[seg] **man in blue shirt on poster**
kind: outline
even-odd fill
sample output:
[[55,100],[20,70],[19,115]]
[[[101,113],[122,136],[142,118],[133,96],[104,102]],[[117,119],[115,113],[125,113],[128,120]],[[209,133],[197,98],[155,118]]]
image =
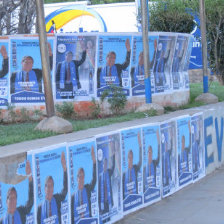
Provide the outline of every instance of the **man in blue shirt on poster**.
[[156,159],[155,160],[151,159],[153,158],[153,152],[152,147],[153,146],[149,145],[148,150],[148,161],[146,166],[144,166],[143,171],[143,176],[144,180],[143,189],[144,193],[149,187],[156,187],[156,169],[159,163],[160,159],[160,148],[159,137],[159,133],[157,129],[157,134],[158,150],[158,154]]
[[185,137],[186,136],[182,135],[181,140],[181,151],[178,157],[178,170],[179,176],[184,172],[189,172],[189,155],[191,148],[191,134],[190,121],[188,122],[189,134],[189,146],[187,147],[186,148]]
[[[42,69],[33,68],[34,61],[33,57],[29,56],[24,56],[21,63],[22,65],[22,70],[17,72],[12,72],[10,83],[11,81],[11,94],[16,93],[22,91],[30,91],[42,93],[42,80],[43,78],[42,73]],[[52,70],[53,60],[53,54],[51,49],[51,45],[48,43],[50,67]]]
[[34,197],[33,192],[33,180],[31,172],[30,162],[28,160],[26,163],[26,175],[29,176],[29,185],[28,196],[28,200],[24,206],[22,205],[18,207],[17,206],[17,192],[15,188],[16,187],[10,187],[7,193],[7,198],[6,202],[7,206],[7,211],[4,217],[0,220],[0,224],[25,224],[26,222],[26,217],[30,212],[33,206]]
[[65,154],[66,153],[62,152],[61,157],[61,163],[63,170],[63,188],[61,192],[59,193],[54,194],[54,181],[52,176],[48,176],[45,181],[45,198],[44,202],[40,205],[38,206],[37,215],[37,223],[40,224],[50,223],[61,224],[61,204],[65,199],[68,191],[67,176],[67,170],[66,163]]
[[125,62],[122,64],[115,64],[116,57],[116,53],[114,51],[110,51],[107,55],[106,60],[106,66],[102,68],[98,68],[97,73],[97,88],[106,87],[104,86],[113,85],[122,87],[122,75],[121,77],[122,70],[124,70],[129,66],[130,62],[130,58],[131,50],[130,43],[129,39],[126,39],[125,44],[125,46],[127,50]]
[[129,150],[128,155],[128,168],[124,174],[123,172],[123,199],[124,199],[131,194],[138,194],[138,183],[137,179],[138,177],[138,173],[141,169],[142,163],[142,152],[141,137],[139,132],[138,134],[139,153],[139,160],[138,164],[134,164],[133,166],[133,153],[132,149]]
[[[81,85],[79,79],[79,72],[78,68],[83,64],[86,58],[86,49],[84,43],[85,42],[80,42],[82,50],[83,50],[82,55],[80,60],[73,60],[73,54],[70,50],[65,53],[65,60],[61,62],[59,62],[57,66],[56,77],[56,90],[61,94],[60,97],[64,99],[65,98],[74,98],[74,95],[77,90],[81,88]],[[68,93],[68,95],[64,95],[63,91]]]
[[[99,210],[101,215],[105,214],[109,212],[113,206],[113,194],[111,182],[111,178],[113,174],[115,166],[115,159],[114,146],[112,141],[110,144],[112,147],[111,146],[112,152],[112,167],[110,168],[108,168],[108,162],[107,158],[104,158],[103,163],[103,172],[99,177],[99,195],[98,193],[99,199]],[[103,223],[104,223],[110,220],[110,218],[109,217],[105,219],[102,217],[103,221],[102,219]]]
[[8,56],[6,48],[4,45],[2,45],[0,51],[1,54],[3,58],[2,65],[2,70],[0,70],[0,78],[2,78],[7,74],[9,69]]
[[85,173],[83,167],[79,168],[77,176],[78,188],[76,192],[72,195],[71,200],[71,218],[72,224],[77,223],[83,218],[87,218],[92,216],[91,209],[91,193],[94,189],[96,184],[96,160],[95,156],[94,147],[92,146],[91,150],[91,154],[93,165],[93,174],[92,180],[90,184],[84,184],[85,178]]
[[201,138],[200,127],[197,127],[195,124],[194,133],[193,135],[192,133],[192,157],[193,173],[194,173],[198,172],[200,167],[200,163],[199,154],[200,144]]

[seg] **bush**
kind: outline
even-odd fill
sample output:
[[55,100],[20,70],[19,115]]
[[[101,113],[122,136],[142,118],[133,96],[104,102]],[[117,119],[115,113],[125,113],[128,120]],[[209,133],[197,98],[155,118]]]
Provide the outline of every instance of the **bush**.
[[74,107],[73,103],[71,102],[64,102],[61,104],[57,104],[55,105],[56,111],[60,113],[63,118],[70,118],[75,114]]

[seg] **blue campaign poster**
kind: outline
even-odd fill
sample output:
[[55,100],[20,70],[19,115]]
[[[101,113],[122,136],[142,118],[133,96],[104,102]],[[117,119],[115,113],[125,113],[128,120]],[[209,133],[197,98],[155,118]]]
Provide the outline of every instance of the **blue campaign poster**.
[[167,92],[171,91],[172,84],[171,73],[171,65],[173,58],[173,49],[175,44],[176,38],[175,36],[161,35],[159,35],[157,46],[157,49],[154,63],[153,68],[153,73],[155,85],[155,93],[161,93],[165,91]]
[[65,224],[69,223],[69,214],[68,191],[68,176],[67,167],[68,161],[67,157],[66,144],[61,144],[33,151],[33,158],[35,173],[35,201],[36,209],[35,207],[36,215],[36,223],[39,224],[62,223]]
[[176,191],[176,171],[177,169],[176,164],[176,150],[177,152],[176,143],[176,138],[177,140],[176,133],[176,121],[174,120],[168,120],[160,125],[161,146],[162,166],[162,197],[164,197],[168,196]]
[[[144,68],[143,47],[142,36],[135,36],[134,34],[133,39],[132,53],[131,60],[131,74],[130,72],[131,78],[131,88],[132,96],[145,96],[145,86],[144,81],[145,79]],[[155,58],[157,46],[157,42],[158,36],[154,36],[150,35],[149,38],[149,51],[150,63],[149,63],[151,72],[152,74],[152,70]],[[151,76],[151,92],[154,93],[154,78],[155,77]]]
[[184,67],[185,59],[186,52],[188,48],[188,38],[187,36],[179,35],[177,37],[174,54],[172,66],[172,70],[173,88],[175,90],[177,90],[185,88],[184,85],[184,78],[183,71]]
[[143,143],[143,200],[145,205],[152,204],[152,203],[161,199],[161,174],[160,153],[161,155],[160,148],[160,129],[159,125],[154,124],[153,126],[153,124],[149,126],[142,127]]
[[9,99],[9,74],[8,76],[9,68],[9,44],[8,40],[6,40],[0,39],[0,66],[1,64],[0,71],[0,108],[1,108],[8,105]]
[[94,97],[95,89],[95,77],[96,43],[96,36],[71,34],[61,34],[57,36],[56,68],[55,75],[55,84],[54,82],[56,99],[75,99],[79,101],[84,100],[90,100],[93,95]]
[[[2,182],[0,184],[0,215],[1,223],[5,224],[10,222],[11,224],[14,219],[14,223],[19,224],[34,224],[34,189],[33,178],[32,157],[28,154],[26,161],[20,164],[17,168],[17,175],[14,180],[10,180],[13,182],[7,184]],[[14,184],[14,182],[19,182]]]
[[95,143],[94,139],[89,139],[87,140],[79,141],[72,143],[68,143],[69,159],[69,177],[70,183],[69,183],[71,203],[70,205],[71,209],[71,224],[98,224],[98,204],[97,181],[97,173],[96,154],[96,150]]
[[191,125],[192,145],[192,164],[193,180],[194,182],[200,179],[205,176],[205,153],[203,137],[203,113],[196,113],[198,114],[194,114],[191,118]]
[[121,163],[120,133],[113,133],[111,132],[100,136],[96,136],[97,153],[98,175],[98,203],[99,207],[100,223],[113,223],[117,221],[123,217],[122,202],[122,195],[121,191],[122,187],[121,184],[122,182]]
[[142,193],[142,145],[141,128],[135,128],[123,130],[121,132],[122,161],[122,169],[123,174],[122,178],[123,198],[123,208],[124,214],[126,214],[136,210],[143,204]]
[[[10,83],[11,103],[43,103],[45,100],[43,82],[43,78],[41,60],[40,52],[39,41],[37,37],[21,37],[15,38],[10,39],[11,58],[10,59]],[[50,68],[52,71],[53,63],[53,39],[48,37],[48,46],[49,56]]]
[[189,83],[190,85],[190,83],[188,71],[189,67],[191,54],[192,53],[193,39],[194,41],[193,37],[188,37],[188,45],[186,51],[185,62],[183,70],[184,77],[184,81],[185,85],[184,84],[185,89],[189,89],[190,87]]
[[103,91],[107,89],[112,85],[122,88],[123,93],[128,96],[130,95],[130,85],[129,70],[130,66],[131,46],[132,37],[130,36],[119,35],[99,35],[98,40],[98,46],[97,69],[97,96],[99,97],[102,95]]
[[178,147],[178,184],[179,188],[180,188],[192,182],[192,160],[191,133],[191,129],[190,116],[184,116],[186,117],[181,117],[177,119],[177,127]]

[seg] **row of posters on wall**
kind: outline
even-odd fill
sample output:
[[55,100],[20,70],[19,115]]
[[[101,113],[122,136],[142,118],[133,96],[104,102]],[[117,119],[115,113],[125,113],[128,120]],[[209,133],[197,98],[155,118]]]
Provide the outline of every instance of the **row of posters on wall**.
[[12,219],[17,224],[29,224],[33,223],[50,224],[56,223],[67,224],[113,223],[130,213],[170,195],[187,185],[200,179],[205,175],[205,162],[203,134],[203,113],[198,113],[191,116],[183,116],[160,123],[156,123],[119,130],[115,132],[110,132],[87,139],[34,150],[27,153],[27,160],[19,165],[17,171],[18,175],[23,175],[25,179],[21,182],[15,185],[0,183],[0,223],[11,223]]
[[[145,96],[142,35],[138,34],[87,34],[59,34],[54,36],[48,37],[48,47],[53,93],[56,100],[91,101],[92,97],[100,97],[103,91],[113,85],[117,86],[122,88],[124,94],[129,97],[134,96]],[[22,104],[31,103],[44,103],[45,99],[40,51],[38,37],[24,36],[12,36],[7,39],[0,39],[0,63],[2,66],[0,70],[0,106],[4,106],[8,103]],[[151,82],[151,90],[152,94],[162,94],[175,91],[181,91],[189,89],[189,81],[188,72],[189,60],[191,53],[193,37],[187,34],[163,33],[149,33],[149,38]]]

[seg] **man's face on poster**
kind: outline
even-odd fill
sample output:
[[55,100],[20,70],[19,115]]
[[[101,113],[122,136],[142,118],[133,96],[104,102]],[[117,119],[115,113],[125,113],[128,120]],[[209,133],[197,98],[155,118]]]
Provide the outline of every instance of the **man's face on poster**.
[[106,62],[107,60],[107,66],[112,67],[115,63],[116,57],[115,53],[111,52],[107,55]]
[[9,194],[7,198],[7,209],[8,213],[13,214],[14,214],[15,210],[16,210],[17,200],[17,194],[13,189]]
[[81,190],[84,188],[84,180],[85,176],[84,171],[81,167],[78,172],[77,179],[78,185],[78,189]]
[[28,72],[32,70],[33,66],[33,62],[32,58],[26,57],[28,58],[24,58],[22,61],[22,70],[26,72]]
[[48,179],[45,184],[45,195],[46,199],[50,201],[52,199],[54,190],[54,184],[52,179]]
[[144,63],[143,53],[142,51],[139,55],[139,65],[143,65]]
[[133,153],[131,149],[128,153],[128,167],[130,170],[133,166]]
[[73,56],[72,52],[67,52],[69,53],[66,53],[65,59],[67,62],[71,62],[73,58]]
[[152,162],[152,148],[150,145],[148,148],[148,163],[151,164]]

